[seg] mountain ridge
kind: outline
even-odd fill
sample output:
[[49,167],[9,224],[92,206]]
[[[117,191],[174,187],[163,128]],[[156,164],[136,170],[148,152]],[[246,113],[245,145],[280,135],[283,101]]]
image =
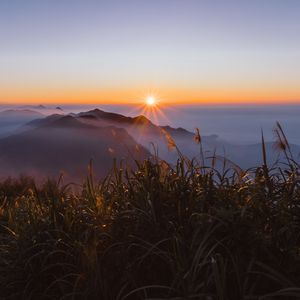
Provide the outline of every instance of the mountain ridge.
[[[228,160],[232,161],[243,168],[247,168],[256,164],[261,161],[261,153],[262,149],[260,144],[243,145],[233,144],[220,139],[217,135],[201,135],[201,151],[194,140],[195,134],[181,127],[175,128],[168,125],[162,126],[156,125],[143,115],[131,117],[98,109],[94,109],[85,112],[65,114],[53,114],[32,120],[21,127],[12,135],[0,138],[0,162],[9,169],[18,169],[18,164],[22,165],[23,160],[27,162],[27,167],[34,166],[39,172],[43,172],[42,166],[44,165],[44,173],[54,174],[51,170],[56,166],[64,167],[71,173],[71,166],[80,165],[80,169],[83,174],[87,162],[92,157],[98,157],[104,166],[101,175],[108,171],[109,161],[112,162],[113,157],[121,159],[132,151],[132,160],[139,156],[144,158],[151,157],[154,145],[160,158],[170,163],[176,163],[178,156],[177,151],[169,151],[174,141],[177,147],[186,157],[200,159],[202,149],[206,158],[204,163],[210,163],[209,157],[215,154],[219,157],[225,156]],[[273,143],[264,143],[268,153],[268,159],[270,163],[277,159],[278,153],[273,148]],[[300,145],[291,145],[292,151],[296,158],[300,150]],[[58,160],[54,153],[62,153],[65,159]],[[42,160],[48,160],[53,160],[49,165]],[[26,171],[26,167],[22,166],[20,170]],[[142,154],[138,153],[137,149],[141,149]],[[10,161],[11,167],[5,160]],[[77,171],[76,176],[81,173]]]

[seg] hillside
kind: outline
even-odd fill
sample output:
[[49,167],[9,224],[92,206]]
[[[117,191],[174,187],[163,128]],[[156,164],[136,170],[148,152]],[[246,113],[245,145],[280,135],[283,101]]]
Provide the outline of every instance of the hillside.
[[[91,111],[79,113],[75,117],[85,124],[91,124],[95,126],[101,127],[110,125],[125,129],[135,140],[150,151],[153,151],[153,144],[158,151],[159,157],[171,163],[175,163],[178,158],[178,151],[170,151],[168,143],[168,135],[172,138],[180,151],[186,156],[191,159],[196,158],[200,159],[201,153],[194,141],[194,133],[190,132],[183,128],[174,128],[170,126],[158,126],[154,124],[144,116],[130,117],[126,117],[119,114],[109,113],[96,109]],[[239,145],[230,143],[220,138],[216,135],[201,135],[201,139],[202,149],[206,158],[205,163],[208,164],[211,156],[216,155],[219,157],[219,165],[223,166],[223,157],[246,169],[251,167],[260,165],[262,161],[262,149],[261,144]],[[283,156],[274,148],[274,143],[268,142],[266,145],[268,163],[274,163],[279,157],[283,160]],[[300,145],[291,145],[291,150],[294,157],[298,159],[300,149]]]
[[[234,164],[244,169],[259,165],[262,161],[262,149],[261,144],[242,145],[229,143],[215,135],[206,136],[201,134],[201,147],[194,142],[195,134],[183,128],[174,128],[170,126],[160,126],[156,125],[144,116],[129,117],[119,114],[107,112],[97,109],[90,111],[67,115],[53,114],[46,116],[30,111],[7,111],[3,113],[9,121],[17,120],[18,127],[5,139],[0,139],[0,161],[3,167],[0,172],[0,176],[12,175],[17,176],[22,173],[31,174],[37,176],[58,176],[61,170],[70,178],[78,178],[84,171],[89,160],[94,158],[97,165],[97,173],[102,176],[110,170],[113,159],[129,158],[129,164],[135,159],[150,157],[150,152],[157,151],[160,158],[170,163],[175,164],[178,158],[178,152],[190,159],[194,158],[206,165],[210,164],[211,158],[215,157],[215,167],[219,170],[223,168],[224,160],[229,164]],[[284,156],[274,147],[274,143],[268,142],[265,146],[268,163],[272,164],[279,158],[284,161]],[[300,145],[290,145],[291,154],[298,161],[300,150]],[[24,114],[31,120],[25,124]],[[2,123],[6,120],[2,118]],[[76,168],[72,167],[76,164]]]
[[[150,151],[153,151],[153,144],[158,151],[159,156],[169,162],[175,163],[178,157],[178,153],[176,152],[170,151],[166,138],[166,134],[169,134],[184,154],[191,158],[199,155],[199,151],[193,141],[194,133],[188,131],[182,128],[175,128],[168,126],[157,126],[144,116],[128,117],[119,114],[109,113],[97,109],[90,111],[81,113],[76,116],[84,123],[100,127],[110,125],[126,129],[127,132],[139,143]],[[202,141],[206,149],[210,151],[216,148],[222,148],[221,146],[222,142],[218,142],[215,135],[203,136]]]
[[23,173],[37,177],[53,177],[57,178],[61,172],[65,173],[67,178],[72,179],[83,179],[87,171],[87,167],[91,158],[94,162],[95,173],[100,176],[106,175],[112,167],[113,162],[113,158],[124,159],[129,163],[133,163],[133,158],[140,159],[144,159],[150,155],[148,151],[141,146],[137,145],[133,138],[123,129],[112,127],[106,127],[100,128],[81,123],[71,116],[58,117],[60,118],[51,117],[47,118],[49,122],[44,122],[45,119],[40,120],[41,124],[37,127],[9,137],[0,140],[0,148],[1,176],[16,176]]
[[48,181],[37,187],[33,181],[24,177],[19,180],[6,180],[0,183],[0,283],[1,299],[60,299],[91,300],[102,299],[106,300],[127,299],[133,300],[154,299],[197,299],[201,300],[216,299],[261,299],[296,300],[300,298],[300,256],[299,165],[292,162],[283,169],[278,165],[272,169],[264,165],[242,174],[234,169],[220,172],[211,167],[207,168],[181,160],[173,167],[158,159],[140,162],[136,170],[127,170],[118,164],[107,180],[96,183],[90,175],[80,190],[72,191],[74,186],[55,181]]

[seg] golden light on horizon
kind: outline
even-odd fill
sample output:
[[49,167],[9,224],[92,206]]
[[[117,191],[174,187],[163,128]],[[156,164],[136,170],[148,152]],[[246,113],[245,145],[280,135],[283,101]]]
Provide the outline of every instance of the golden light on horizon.
[[251,88],[243,87],[220,87],[216,88],[206,87],[197,88],[193,87],[167,86],[160,86],[154,90],[149,90],[149,88],[143,86],[138,88],[130,86],[101,88],[93,86],[89,86],[63,87],[49,84],[49,86],[43,86],[25,85],[19,88],[12,86],[4,86],[0,87],[0,103],[27,104],[55,104],[59,105],[70,104],[85,104],[98,105],[102,104],[121,105],[125,104],[132,105],[139,105],[154,109],[179,104],[203,105],[250,104],[278,104],[283,103],[296,104],[300,104],[300,91],[299,87],[293,89],[278,84],[274,87],[265,85]]
[[170,122],[166,116],[163,111],[166,106],[162,98],[157,92],[153,91],[152,92],[145,94],[140,97],[140,104],[136,106],[136,112],[137,110],[139,115],[143,115],[157,125],[162,121],[169,124]]
[[149,106],[153,106],[157,104],[157,101],[155,97],[150,95],[146,98],[146,104]]

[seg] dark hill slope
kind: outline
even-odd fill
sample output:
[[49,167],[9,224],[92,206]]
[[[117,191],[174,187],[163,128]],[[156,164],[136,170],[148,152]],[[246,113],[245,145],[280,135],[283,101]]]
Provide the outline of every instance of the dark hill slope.
[[129,163],[133,163],[133,158],[143,159],[149,156],[149,152],[141,146],[137,147],[137,143],[124,129],[112,127],[96,127],[82,123],[70,116],[66,116],[50,122],[31,130],[5,138],[0,140],[0,162],[2,167],[0,175],[4,176],[11,175],[15,176],[21,173],[44,177],[51,176],[58,177],[60,172],[66,173],[68,178],[77,179],[82,179],[87,173],[87,167],[90,159],[93,159],[96,173],[101,176],[106,175],[112,166],[113,158],[126,159]]

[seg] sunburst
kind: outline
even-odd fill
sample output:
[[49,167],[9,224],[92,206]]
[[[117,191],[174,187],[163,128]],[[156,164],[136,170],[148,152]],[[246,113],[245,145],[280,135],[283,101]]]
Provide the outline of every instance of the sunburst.
[[146,102],[145,100],[147,106],[155,106],[157,103],[157,101],[155,97],[151,95],[150,95],[146,98]]

